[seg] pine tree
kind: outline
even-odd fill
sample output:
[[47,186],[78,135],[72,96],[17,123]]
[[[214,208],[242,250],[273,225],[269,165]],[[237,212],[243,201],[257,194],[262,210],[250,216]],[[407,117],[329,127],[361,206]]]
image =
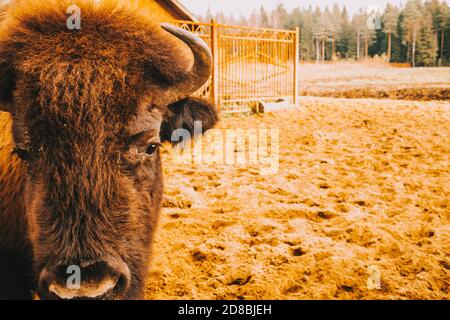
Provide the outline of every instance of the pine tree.
[[300,24],[300,48],[302,59],[307,60],[314,60],[315,56],[315,39],[313,27],[314,27],[314,13],[311,5],[308,9],[303,12],[302,17]]
[[437,43],[435,40],[432,20],[432,16],[431,12],[425,12],[421,19],[420,24],[421,27],[418,33],[417,42],[417,55],[416,59],[419,66],[431,66],[435,64],[436,60],[437,47]]
[[396,35],[397,33],[396,41],[394,41],[393,46],[392,58],[394,61],[401,62],[409,61],[408,56],[408,48],[405,33],[405,31],[403,27],[404,25],[404,13],[402,9],[399,13],[398,23],[397,28]]
[[211,11],[211,9],[212,8],[208,7],[206,12],[205,15],[205,21],[208,22],[212,20],[213,19],[213,15]]
[[405,31],[405,39],[411,46],[411,63],[414,68],[416,64],[416,53],[417,35],[419,30],[420,24],[421,15],[420,11],[421,7],[421,3],[420,0],[408,0],[405,5],[404,12],[403,28]]
[[266,11],[263,6],[261,6],[260,11],[260,17],[259,26],[265,28],[269,28],[270,26],[270,21],[268,13]]
[[369,22],[371,15],[375,15],[379,13],[375,12],[367,12],[363,14],[363,16],[362,33],[362,37],[364,41],[364,57],[367,58],[369,57],[369,47],[375,40],[376,36],[376,32],[375,28],[370,25]]
[[440,6],[440,22],[439,27],[441,35],[440,38],[440,48],[439,61],[439,65],[441,66],[445,57],[445,49],[444,45],[445,41],[445,35],[446,31],[450,29],[450,11],[449,7],[445,1],[443,1]]
[[259,23],[260,17],[257,11],[255,10],[253,10],[248,20],[248,22],[249,26],[253,27],[257,27],[261,24]]
[[442,16],[441,18],[441,13],[439,0],[430,0],[432,1],[427,0],[425,3],[425,7],[427,14],[428,12],[431,16],[431,20],[430,22],[432,25],[434,44],[434,45],[437,49],[440,46],[438,45]]
[[316,60],[317,64],[321,59],[321,57],[320,44],[323,37],[324,32],[323,28],[321,24],[322,20],[322,15],[321,11],[319,7],[316,7],[316,9],[313,14],[313,36],[315,44]]
[[355,31],[356,39],[356,56],[357,60],[360,60],[362,55],[361,54],[361,40],[365,30],[367,27],[367,15],[361,8],[358,13],[353,17],[352,23],[352,27]]
[[321,35],[322,52],[321,50],[322,61],[325,61],[327,57],[326,43],[329,41],[332,41],[333,27],[332,19],[331,14],[328,8],[329,7],[326,7],[319,21],[319,27]]
[[384,12],[383,19],[384,25],[383,29],[385,33],[386,33],[388,38],[387,41],[387,58],[389,62],[391,61],[392,49],[392,36],[396,34],[399,14],[397,7],[390,4],[387,4],[386,8]]
[[338,4],[336,2],[333,6],[331,14],[331,38],[332,46],[331,55],[333,59],[336,55],[336,44],[339,42],[342,29],[342,24],[343,24],[341,12]]
[[220,12],[216,14],[215,18],[214,18],[216,22],[220,24],[224,24],[228,23],[227,19],[224,13]]
[[346,7],[344,6],[341,13],[341,17],[340,22],[341,20],[340,32],[338,37],[337,46],[337,50],[342,58],[349,58],[354,55],[353,45],[354,44],[353,39],[353,30],[350,24],[349,20],[349,16]]
[[288,18],[288,14],[282,2],[279,2],[274,10],[271,15],[271,19],[272,23],[271,24],[273,28],[275,28],[280,29],[285,28],[285,23],[287,23]]
[[250,25],[248,20],[247,19],[244,15],[240,15],[240,16],[237,22],[237,25],[242,26],[248,26]]
[[302,14],[301,10],[297,7],[298,8],[294,8],[290,14],[288,14],[287,19],[288,20],[284,22],[284,28],[287,29],[293,30],[294,29],[301,26]]

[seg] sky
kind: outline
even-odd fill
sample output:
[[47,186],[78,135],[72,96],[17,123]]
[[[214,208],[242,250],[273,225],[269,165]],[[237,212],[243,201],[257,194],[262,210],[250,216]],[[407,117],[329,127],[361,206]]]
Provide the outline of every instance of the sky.
[[[372,8],[372,6],[377,6],[382,10],[384,9],[387,3],[397,4],[404,3],[406,0],[323,0],[282,0],[284,1],[274,0],[178,0],[182,3],[192,12],[195,14],[204,14],[209,5],[213,13],[221,11],[228,15],[232,13],[235,17],[239,17],[240,15],[249,16],[253,9],[258,8],[262,5],[268,10],[272,10],[280,1],[289,10],[295,7],[319,6],[323,8],[328,5],[330,10],[334,3],[338,3],[341,7],[345,5],[351,15],[357,12],[359,8]],[[450,3],[450,0],[446,1]]]

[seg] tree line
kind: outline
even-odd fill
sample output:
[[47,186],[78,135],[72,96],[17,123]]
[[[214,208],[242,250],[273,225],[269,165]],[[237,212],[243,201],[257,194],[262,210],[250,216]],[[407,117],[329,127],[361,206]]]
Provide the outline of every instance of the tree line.
[[204,15],[198,17],[203,21],[209,21],[214,18],[218,23],[266,28],[289,29],[300,28],[300,59],[306,61],[322,61],[342,59],[354,59],[359,60],[376,56],[382,56],[389,62],[409,63],[413,66],[431,66],[450,65],[450,10],[448,4],[441,0],[407,0],[404,4],[399,6],[388,4],[382,12],[361,9],[351,17],[344,5],[341,9],[337,3],[331,8],[296,8],[289,12],[280,1],[274,11],[267,11],[263,6],[247,17],[241,16],[237,18],[233,15],[227,16],[220,12],[214,15],[209,8]]

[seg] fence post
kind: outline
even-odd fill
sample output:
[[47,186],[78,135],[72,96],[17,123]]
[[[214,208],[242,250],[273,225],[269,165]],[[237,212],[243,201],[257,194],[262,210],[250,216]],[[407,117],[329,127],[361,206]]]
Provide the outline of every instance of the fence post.
[[300,38],[299,28],[297,26],[295,33],[295,48],[294,53],[295,51],[294,60],[294,102],[294,106],[297,107],[299,106],[299,68]]
[[211,48],[213,59],[212,83],[212,90],[211,95],[213,102],[217,107],[220,112],[221,108],[219,98],[219,32],[218,28],[219,28],[214,19],[211,19]]

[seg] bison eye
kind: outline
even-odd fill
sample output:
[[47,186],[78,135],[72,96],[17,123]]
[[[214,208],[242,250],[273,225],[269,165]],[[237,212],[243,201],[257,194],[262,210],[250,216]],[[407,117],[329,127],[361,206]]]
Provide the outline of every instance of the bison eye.
[[155,153],[159,146],[159,144],[152,144],[148,146],[146,150],[146,154],[149,155],[153,155]]
[[31,160],[31,158],[30,154],[28,150],[17,147],[13,149],[13,154],[16,154],[22,161],[26,161],[27,162]]

